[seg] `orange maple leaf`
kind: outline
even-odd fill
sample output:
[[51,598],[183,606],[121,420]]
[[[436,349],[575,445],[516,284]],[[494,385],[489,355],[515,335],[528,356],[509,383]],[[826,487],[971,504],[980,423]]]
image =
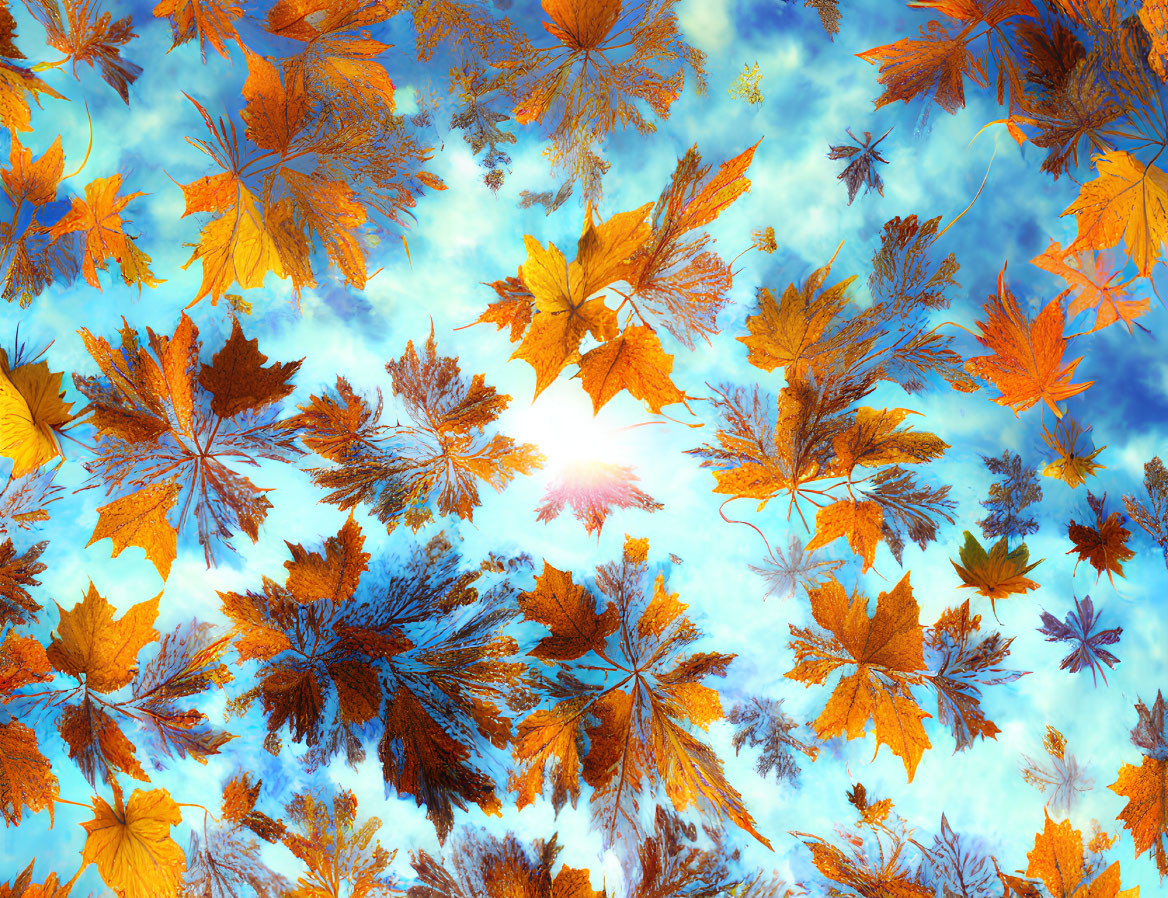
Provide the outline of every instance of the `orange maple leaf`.
[[116,557],[128,546],[142,547],[164,581],[168,578],[177,550],[177,530],[169,523],[168,514],[173,508],[180,491],[179,483],[169,483],[146,487],[98,508],[99,519],[87,546],[105,538],[111,538],[113,549],[112,557]]
[[1148,299],[1129,299],[1125,284],[1116,282],[1122,272],[1111,271],[1104,254],[1086,251],[1076,254],[1063,249],[1059,243],[1053,241],[1045,252],[1031,260],[1032,264],[1062,277],[1073,291],[1077,291],[1069,305],[1067,315],[1072,319],[1085,310],[1096,309],[1095,320],[1090,332],[1097,331],[1118,321],[1123,321],[1131,334],[1133,320],[1149,311],[1150,303]]
[[965,105],[964,82],[967,77],[983,88],[989,84],[984,62],[970,52],[968,44],[971,27],[967,26],[954,34],[938,21],[931,21],[920,28],[920,38],[905,38],[892,44],[876,47],[856,55],[873,64],[880,63],[879,81],[885,89],[875,102],[877,108],[899,100],[906,103],[920,96],[930,97],[951,115]]
[[663,406],[685,401],[685,395],[670,378],[673,366],[673,357],[665,352],[656,333],[648,326],[639,325],[628,327],[617,336],[584,354],[579,360],[579,374],[585,390],[592,398],[595,413],[621,390],[626,390],[634,397],[644,401],[651,412],[660,413]]
[[153,599],[135,604],[119,619],[115,620],[115,609],[97,591],[91,582],[84,600],[67,611],[58,604],[60,620],[46,655],[54,668],[83,682],[87,690],[102,693],[115,691],[130,683],[136,671],[136,658],[142,647],[160,637],[152,625],[157,617],[161,594]]
[[106,270],[108,258],[113,258],[119,263],[121,276],[126,285],[137,283],[140,291],[143,285],[152,287],[164,281],[155,277],[149,269],[150,257],[136,247],[135,240],[124,233],[123,228],[126,223],[121,214],[130,201],[145,194],[140,191],[118,197],[122,182],[120,173],[109,177],[96,179],[85,186],[85,200],[74,196],[71,210],[47,232],[55,240],[66,234],[77,232],[84,234],[85,244],[82,272],[88,284],[100,290],[96,269]]
[[966,370],[978,377],[992,382],[1002,393],[994,402],[1012,408],[1016,414],[1031,407],[1040,400],[1045,401],[1058,418],[1063,414],[1056,403],[1085,391],[1094,381],[1074,385],[1070,380],[1081,357],[1064,364],[1063,357],[1068,340],[1062,335],[1065,322],[1062,305],[1065,292],[1049,302],[1032,323],[1024,316],[1005,281],[1005,265],[999,275],[997,295],[989,297],[983,309],[988,319],[977,324],[983,333],[977,340],[995,354],[967,359]]
[[233,22],[244,14],[242,8],[226,0],[161,0],[153,9],[154,17],[169,19],[173,36],[172,49],[182,45],[198,37],[204,62],[206,58],[206,45],[210,44],[223,58],[231,58],[226,42],[239,39]]
[[876,548],[882,537],[883,511],[879,503],[872,501],[841,500],[822,507],[816,512],[816,529],[814,538],[806,544],[806,550],[810,551],[830,543],[842,536],[846,536],[851,550],[863,557],[863,571],[868,570],[874,562]]
[[907,575],[890,592],[878,594],[875,614],[868,616],[868,599],[857,591],[850,597],[834,577],[807,591],[816,623],[832,635],[827,636],[810,629],[790,626],[797,665],[785,675],[806,685],[821,684],[839,668],[855,665],[856,670],[840,679],[820,716],[812,723],[820,739],[828,739],[846,733],[847,739],[863,738],[869,721],[873,721],[877,745],[886,744],[903,761],[910,783],[925,749],[931,746],[920,720],[932,716],[919,708],[908,687],[919,682],[926,665],[923,654],[924,637],[918,610]]
[[1163,243],[1168,234],[1168,174],[1150,163],[1144,164],[1125,151],[1115,150],[1093,157],[1098,177],[1083,184],[1078,197],[1062,214],[1076,216],[1078,232],[1075,239],[1067,248],[1068,254],[1087,250],[1107,250],[1123,242],[1127,255],[1136,265],[1141,276],[1148,277],[1161,256]]

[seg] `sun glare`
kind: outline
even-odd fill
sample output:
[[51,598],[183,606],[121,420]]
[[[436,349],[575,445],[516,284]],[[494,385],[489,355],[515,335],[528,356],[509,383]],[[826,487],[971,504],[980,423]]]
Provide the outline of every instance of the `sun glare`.
[[616,463],[628,463],[628,432],[613,426],[593,415],[589,405],[554,401],[548,396],[549,401],[538,402],[526,408],[516,410],[508,429],[518,441],[535,443],[547,459],[547,470],[555,472],[575,463],[594,460]]

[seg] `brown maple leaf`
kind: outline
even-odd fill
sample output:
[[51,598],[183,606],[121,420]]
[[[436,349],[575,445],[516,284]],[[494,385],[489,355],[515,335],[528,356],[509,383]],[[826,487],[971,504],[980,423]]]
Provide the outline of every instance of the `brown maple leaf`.
[[[679,654],[701,634],[684,613],[687,606],[666,590],[663,574],[648,588],[647,540],[627,539],[621,561],[598,567],[596,587],[607,603],[600,609],[595,592],[572,581],[572,576],[547,564],[534,589],[519,596],[519,606],[526,619],[540,622],[551,633],[528,654],[556,671],[554,680],[532,669],[542,705],[519,722],[513,746],[516,767],[510,778],[520,809],[535,800],[550,779],[554,805],[579,797],[581,775],[592,788],[592,819],[608,844],[628,832],[640,832],[637,810],[646,791],[659,785],[679,812],[692,804],[725,816],[765,844],[739,794],[726,779],[719,758],[692,732],[695,727],[703,730],[723,715],[717,691],[700,682],[711,675],[723,675],[733,656],[716,653]],[[605,679],[597,682],[596,671],[605,672]]]
[[[353,765],[366,756],[361,737],[379,735],[378,755],[386,781],[425,808],[443,839],[453,825],[453,808],[473,802],[489,812],[499,808],[492,778],[479,767],[486,743],[502,746],[510,734],[510,719],[501,714],[500,703],[512,699],[524,666],[504,660],[515,652],[515,643],[501,628],[514,614],[505,605],[514,592],[505,577],[487,576],[486,569],[462,571],[460,556],[440,537],[421,548],[378,590],[359,582],[369,560],[360,526],[350,518],[319,554],[291,544],[285,584],[265,578],[262,592],[220,592],[224,612],[234,623],[232,636],[241,660],[260,662],[253,687],[231,702],[239,714],[261,699],[271,741],[287,726],[293,741],[307,745],[309,762],[316,767],[342,751]],[[479,596],[475,583],[481,578],[496,582]]]
[[561,847],[554,836],[548,841],[537,840],[529,847],[510,833],[501,839],[488,833],[467,828],[462,830],[453,844],[446,864],[424,851],[411,853],[411,864],[419,882],[407,891],[407,898],[461,898],[474,895],[478,898],[604,898],[605,892],[591,889],[588,871],[561,864],[553,877]]
[[845,733],[848,739],[862,738],[870,721],[874,722],[877,745],[885,744],[903,760],[910,782],[924,750],[931,746],[920,720],[930,716],[917,705],[909,687],[920,682],[925,666],[919,612],[907,575],[889,592],[879,594],[874,616],[867,615],[868,599],[857,591],[850,598],[834,577],[808,592],[815,622],[831,635],[791,625],[796,665],[786,676],[808,685],[821,684],[839,668],[854,665],[856,670],[840,679],[824,709],[813,724],[820,739],[828,739]]
[[[683,88],[685,68],[696,77],[700,92],[705,86],[705,54],[685,42],[674,9],[676,0],[647,4],[622,4],[616,0],[544,0],[545,29],[557,42],[551,47],[535,47],[525,35],[514,32],[492,46],[488,58],[503,71],[502,87],[513,100],[516,120],[521,124],[538,123],[551,141],[550,156],[555,167],[567,167],[582,149],[602,140],[612,131],[630,126],[643,134],[654,130],[654,124],[640,111],[645,107],[664,119]],[[598,173],[585,171],[582,187],[586,201],[596,202],[601,191]]]
[[35,544],[18,554],[11,539],[5,539],[0,545],[0,628],[32,623],[37,620],[36,613],[42,608],[29,593],[29,588],[41,585],[35,576],[46,570],[46,565],[38,560],[48,545],[46,541]]
[[480,502],[480,481],[501,492],[518,474],[530,474],[545,461],[533,444],[521,443],[488,430],[512,400],[485,383],[485,375],[462,376],[457,358],[438,355],[432,330],[421,355],[410,340],[401,358],[387,363],[394,395],[403,403],[413,425],[381,425],[382,401],[379,393],[375,410],[340,377],[336,395],[313,396],[285,426],[304,431],[304,443],[337,466],[309,469],[317,486],[332,490],[323,500],[346,510],[368,503],[376,517],[392,529],[401,521],[416,531],[436,513],[471,520]]
[[1012,408],[1016,414],[1031,407],[1040,400],[1045,402],[1059,419],[1063,413],[1056,403],[1085,391],[1093,382],[1073,384],[1071,378],[1080,359],[1063,362],[1067,339],[1062,335],[1065,321],[1062,305],[1066,292],[1050,301],[1032,322],[1024,316],[1006,283],[1004,266],[998,278],[997,295],[989,297],[984,307],[987,321],[977,323],[982,332],[977,341],[992,350],[993,355],[972,357],[966,363],[966,370],[977,377],[992,382],[1002,394],[993,401]]
[[1125,509],[1135,523],[1147,532],[1163,551],[1166,563],[1168,563],[1168,472],[1159,456],[1155,456],[1144,464],[1144,475],[1143,482],[1149,502],[1144,502],[1132,495],[1125,495],[1124,500]]
[[1076,565],[1086,559],[1097,571],[1097,578],[1106,571],[1113,586],[1113,574],[1123,575],[1122,563],[1135,557],[1135,550],[1128,549],[1126,544],[1131,534],[1123,525],[1123,515],[1119,512],[1113,512],[1104,518],[1105,493],[1100,499],[1088,491],[1087,497],[1089,506],[1096,516],[1095,527],[1076,523],[1073,518],[1068,525],[1068,535],[1075,546],[1065,554],[1078,553]]
[[35,732],[19,721],[13,720],[0,725],[0,815],[7,826],[20,825],[25,808],[35,813],[47,808],[52,817],[55,799],[58,794],[58,784],[47,758],[40,752]]
[[[198,369],[199,331],[184,313],[172,337],[161,336],[148,329],[145,347],[127,323],[123,325],[119,349],[84,329],[79,332],[103,377],[74,376],[75,387],[90,400],[90,422],[96,429],[95,460],[85,463],[93,481],[101,481],[116,500],[102,507],[92,542],[105,536],[113,537],[115,555],[127,545],[142,546],[164,576],[174,556],[175,533],[183,530],[192,508],[208,565],[215,563],[214,549],[240,529],[254,541],[271,504],[263,490],[234,469],[242,461],[254,465],[259,457],[289,462],[302,454],[294,445],[295,433],[276,419],[279,401],[293,390],[289,380],[301,362],[266,365],[255,340],[248,340],[235,319],[230,337],[211,362]],[[173,507],[179,507],[176,523],[171,521]]]

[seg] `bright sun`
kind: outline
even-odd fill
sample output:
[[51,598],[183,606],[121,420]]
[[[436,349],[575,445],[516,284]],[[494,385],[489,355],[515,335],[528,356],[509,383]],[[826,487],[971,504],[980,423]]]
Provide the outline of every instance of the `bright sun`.
[[515,411],[507,429],[518,441],[535,443],[547,459],[547,470],[554,471],[577,462],[592,460],[627,463],[628,435],[623,429],[610,426],[593,415],[587,401],[579,404],[553,400],[549,399]]

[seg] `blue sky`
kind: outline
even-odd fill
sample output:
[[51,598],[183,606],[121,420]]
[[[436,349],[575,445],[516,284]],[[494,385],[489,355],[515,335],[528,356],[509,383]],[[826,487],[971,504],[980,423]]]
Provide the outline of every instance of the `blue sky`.
[[[725,258],[747,246],[754,227],[774,226],[779,252],[744,256],[714,343],[692,353],[663,335],[678,386],[700,396],[704,384],[727,381],[779,390],[782,378],[750,367],[740,341],[756,288],[803,280],[843,243],[832,277],[865,276],[884,221],[896,215],[952,218],[969,203],[989,169],[986,191],[938,245],[961,261],[953,306],[940,317],[972,327],[1005,261],[1018,302],[1033,316],[1062,286],[1028,262],[1054,240],[1070,242],[1074,220],[1058,217],[1078,192],[1071,177],[1052,182],[1038,171],[1042,155],[993,127],[973,137],[999,110],[978,95],[955,117],[939,111],[918,128],[919,107],[899,104],[873,111],[877,69],[851,54],[914,33],[924,16],[881,0],[847,3],[842,31],[831,43],[811,9],[765,1],[682,0],[678,15],[689,40],[709,54],[710,93],[687,89],[654,135],[616,134],[606,145],[605,216],[655,200],[681,154],[695,142],[707,162],[721,162],[763,137],[750,172],[752,189],[710,227]],[[256,310],[243,326],[272,360],[304,359],[291,402],[304,402],[343,373],[358,389],[390,391],[384,364],[435,327],[438,349],[515,398],[499,430],[542,446],[552,469],[588,447],[606,460],[636,467],[643,488],[666,506],[659,513],[619,512],[591,539],[568,514],[545,526],[534,519],[550,471],[519,479],[500,496],[487,490],[473,525],[444,521],[420,532],[456,531],[467,555],[524,551],[581,577],[618,556],[625,532],[650,538],[654,560],[680,556],[668,580],[708,636],[698,649],[738,653],[721,690],[725,707],[748,694],[778,698],[796,720],[813,720],[829,694],[789,681],[788,626],[811,623],[807,599],[764,600],[765,584],[749,568],[766,550],[750,529],[721,522],[711,475],[683,452],[713,437],[709,407],[695,404],[702,430],[670,422],[627,430],[649,417],[626,393],[593,417],[589,398],[565,375],[533,404],[530,366],[507,360],[514,347],[490,326],[464,329],[494,296],[482,283],[512,275],[523,260],[523,234],[569,247],[579,233],[582,209],[577,195],[552,215],[517,208],[518,191],[556,188],[537,139],[522,130],[506,185],[492,195],[459,133],[445,132],[432,167],[450,189],[421,197],[409,235],[412,265],[392,239],[370,253],[378,273],[358,295],[330,272],[293,307],[287,284],[274,278],[247,296]],[[815,883],[808,854],[789,830],[831,835],[833,825],[853,820],[844,792],[859,780],[924,832],[936,832],[943,811],[956,831],[978,837],[1010,870],[1021,866],[1043,819],[1043,796],[1022,781],[1020,755],[1040,756],[1045,726],[1055,725],[1096,783],[1070,815],[1083,831],[1093,818],[1114,835],[1124,799],[1108,790],[1121,763],[1139,763],[1139,751],[1127,741],[1136,701],[1166,687],[1165,565],[1159,549],[1133,525],[1136,556],[1113,586],[1067,555],[1066,521],[1087,517],[1086,492],[1044,477],[1039,532],[1027,540],[1041,590],[998,603],[1000,630],[1015,639],[1009,664],[1030,674],[987,691],[983,706],[1003,732],[959,754],[936,719],[925,722],[932,742],[910,786],[900,761],[868,739],[830,743],[795,785],[759,778],[749,749],[735,757],[729,723],[713,724],[709,737],[774,852],[742,836],[743,863]],[[48,289],[28,310],[4,309],[0,338],[54,343],[47,358],[55,371],[97,373],[75,328],[112,337],[121,320],[169,334],[199,285],[199,266],[183,271],[201,222],[183,217],[182,184],[208,173],[205,157],[181,137],[202,137],[203,122],[183,91],[217,114],[238,111],[245,68],[238,50],[230,63],[191,44],[168,53],[169,27],[150,16],[150,3],[106,7],[134,17],[139,36],[124,53],[145,68],[127,107],[84,66],[80,85],[60,71],[45,76],[73,101],[46,101],[24,143],[38,153],[61,133],[69,170],[83,157],[88,135],[84,100],[93,116],[94,148],[84,172],[66,183],[77,194],[88,179],[121,171],[128,189],[147,192],[127,210],[163,284],[140,295],[104,277],[100,295],[82,283]],[[952,445],[930,474],[953,487],[956,520],[925,553],[910,544],[903,556],[925,623],[966,597],[950,564],[966,528],[974,531],[991,478],[978,457],[1016,450],[1030,464],[1045,464],[1039,408],[1016,415],[990,401],[992,389],[966,396],[937,388],[914,398],[884,386],[867,402],[917,409],[916,424]],[[1154,295],[1145,333],[1116,327],[1072,342],[1072,355],[1084,355],[1075,378],[1095,385],[1067,404],[1077,419],[1090,425],[1105,468],[1089,485],[1117,510],[1123,493],[1141,493],[1142,463],[1168,446],[1168,372],[1158,332],[1165,313]],[[238,555],[207,571],[199,548],[184,538],[163,596],[159,631],[192,617],[223,624],[215,591],[255,588],[261,575],[281,577],[286,541],[315,545],[344,521],[297,467],[266,462],[252,479],[271,488],[274,507],[256,545],[237,537]],[[121,609],[159,594],[162,581],[137,548],[111,560],[107,541],[85,548],[103,497],[95,490],[66,494],[35,539],[50,539],[38,600],[72,606],[90,581]],[[314,780],[355,789],[363,812],[384,820],[381,838],[405,876],[409,849],[438,850],[434,829],[411,800],[386,799],[375,752],[355,770],[338,761],[309,778],[287,752],[276,762],[261,753],[265,786],[288,794]],[[1123,626],[1119,666],[1100,687],[1057,668],[1064,651],[1037,633],[1041,608],[1062,619],[1083,593],[1090,593],[1108,626]],[[594,886],[619,877],[618,864],[588,829],[586,803],[558,814],[545,802],[492,819],[475,810],[455,820],[536,839],[559,832],[564,863],[592,869]],[[15,875],[34,854],[40,870],[72,875],[84,837],[80,809],[61,806],[52,832],[46,814],[33,817],[0,840],[0,881]],[[242,736],[204,767],[187,761],[153,777],[182,801],[213,794],[236,767],[254,764],[262,721],[256,713],[231,725]],[[888,128],[884,196],[862,195],[850,206],[826,148],[852,131],[881,133]],[[823,555],[847,560],[839,580],[874,597],[900,580],[902,570],[883,546],[867,575],[839,542]],[[404,103],[425,78],[399,28],[386,61]],[[1135,859],[1127,830],[1109,858],[1122,861],[1124,886],[1163,890],[1150,859]],[[744,63],[759,63],[765,102],[751,107],[726,93]],[[776,504],[758,515],[742,501],[731,507],[784,547],[791,527]],[[231,330],[226,311],[204,302],[192,311],[206,346],[217,346]],[[414,538],[400,529],[391,535],[359,510],[371,553],[397,553]],[[16,9],[21,47],[32,60],[57,58],[23,9]],[[89,789],[61,751],[54,755],[62,796],[85,801]],[[83,483],[85,452],[69,446],[57,481],[71,490]],[[269,862],[286,873],[297,869],[283,849],[271,848]],[[104,889],[91,869],[74,894]],[[533,23],[538,17],[517,2],[509,14]],[[963,335],[958,346],[968,357],[981,348]],[[993,626],[987,600],[974,599],[975,609]],[[222,713],[225,695],[203,708],[214,718]]]

